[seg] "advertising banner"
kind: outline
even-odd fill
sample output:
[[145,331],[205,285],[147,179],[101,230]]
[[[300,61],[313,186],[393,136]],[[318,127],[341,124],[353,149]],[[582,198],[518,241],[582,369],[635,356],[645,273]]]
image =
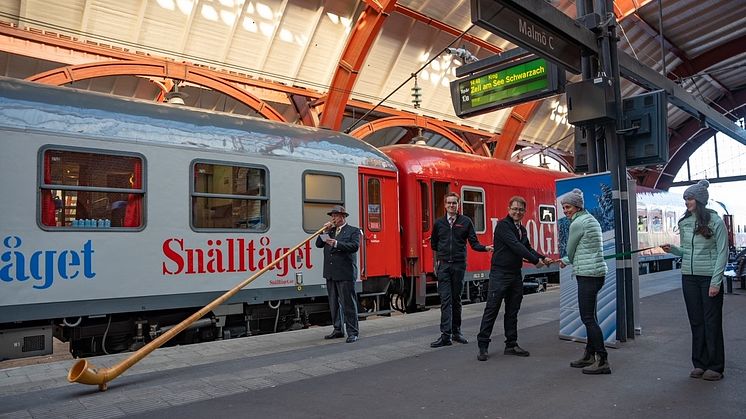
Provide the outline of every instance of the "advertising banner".
[[[615,255],[615,218],[612,201],[612,176],[609,172],[579,177],[556,180],[557,209],[561,209],[561,200],[564,195],[576,188],[583,191],[585,209],[598,220],[602,230],[604,255]],[[577,282],[572,270],[572,264],[560,270],[560,338],[585,342],[587,335],[579,314],[577,294]],[[599,293],[597,303],[597,319],[607,345],[612,346],[616,345],[616,269],[615,258],[606,259],[608,270],[603,288]],[[558,215],[559,249],[560,257],[566,257],[570,221],[561,210]]]

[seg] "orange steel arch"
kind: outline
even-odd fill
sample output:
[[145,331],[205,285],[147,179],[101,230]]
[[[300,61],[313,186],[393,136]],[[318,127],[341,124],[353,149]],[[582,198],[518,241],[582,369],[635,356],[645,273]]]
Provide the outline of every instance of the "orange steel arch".
[[368,135],[380,130],[393,127],[418,127],[432,131],[446,138],[458,146],[462,151],[475,154],[474,149],[467,143],[453,132],[441,126],[431,123],[427,119],[417,116],[397,116],[395,117],[389,117],[376,120],[361,126],[350,133],[350,135],[361,140]]
[[349,101],[351,93],[361,69],[374,42],[377,38],[387,17],[396,5],[396,0],[364,0],[365,7],[351,32],[333,77],[319,125],[323,127],[338,131],[341,127],[345,109]]
[[528,121],[542,102],[542,99],[522,104],[513,107],[510,115],[503,127],[500,134],[493,136],[492,140],[497,141],[497,145],[494,150],[493,157],[498,159],[509,160],[516,146],[522,131]]
[[107,76],[130,75],[136,75],[169,78],[186,81],[223,93],[245,104],[255,110],[266,119],[277,121],[286,122],[285,118],[276,110],[260,99],[230,82],[214,75],[207,70],[188,64],[165,61],[132,61],[128,60],[85,64],[62,67],[28,77],[27,80],[51,85],[63,85],[76,81]]

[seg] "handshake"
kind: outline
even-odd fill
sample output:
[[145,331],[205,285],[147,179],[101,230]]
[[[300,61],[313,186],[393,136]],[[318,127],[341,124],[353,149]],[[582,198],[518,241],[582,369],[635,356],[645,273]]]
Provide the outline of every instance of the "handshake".
[[561,262],[559,259],[555,260],[547,257],[543,257],[535,266],[538,268],[547,267],[556,262]]

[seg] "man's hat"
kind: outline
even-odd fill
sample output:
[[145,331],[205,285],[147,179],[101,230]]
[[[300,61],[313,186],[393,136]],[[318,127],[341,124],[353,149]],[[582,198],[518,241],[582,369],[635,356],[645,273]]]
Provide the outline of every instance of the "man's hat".
[[340,205],[335,205],[330,212],[327,213],[327,215],[340,214],[341,214],[346,217],[349,216],[344,207]]

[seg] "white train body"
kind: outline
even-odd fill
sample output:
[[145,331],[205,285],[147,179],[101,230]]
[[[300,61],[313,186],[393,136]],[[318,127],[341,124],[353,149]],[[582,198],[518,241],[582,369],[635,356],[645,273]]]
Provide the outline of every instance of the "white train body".
[[[358,168],[369,167],[396,172],[388,157],[371,146],[340,133],[105,96],[2,79],[0,83],[0,215],[0,330],[7,339],[17,326],[41,325],[47,339],[50,320],[80,327],[89,322],[97,329],[117,322],[116,313],[142,313],[201,306],[256,272],[321,226],[332,204],[346,204],[350,224],[358,225]],[[247,334],[252,315],[244,305],[303,298],[308,302],[327,294],[322,273],[323,253],[310,242],[240,292],[228,304],[225,312],[245,318]],[[80,349],[76,355],[100,352],[101,341]],[[58,330],[62,339],[83,340],[87,335],[75,336]],[[39,353],[31,347],[23,356]]]

